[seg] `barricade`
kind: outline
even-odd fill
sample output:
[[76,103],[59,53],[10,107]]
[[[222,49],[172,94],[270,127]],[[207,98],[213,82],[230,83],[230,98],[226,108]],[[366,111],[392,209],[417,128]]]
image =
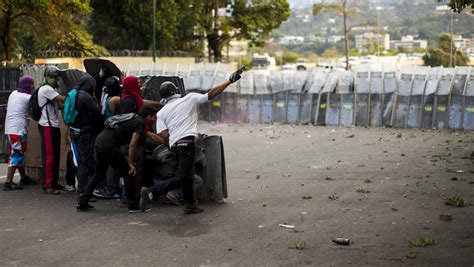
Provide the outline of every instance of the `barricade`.
[[416,67],[414,70],[414,75],[411,92],[410,99],[409,97],[408,117],[407,128],[421,128],[422,118],[423,113],[422,110],[422,102],[424,94],[427,78],[430,68],[428,67]]
[[463,96],[465,88],[466,82],[467,77],[469,69],[468,67],[455,67],[455,73],[451,95],[449,101],[449,106],[450,106],[449,110],[448,129],[462,129],[462,122],[463,100],[464,96]]
[[472,131],[473,129],[474,131],[474,68],[471,68],[467,79],[466,86],[464,93],[463,108],[463,129]]
[[435,100],[434,101],[435,105],[434,116],[434,123],[433,127],[440,129],[446,129],[448,121],[449,99],[452,88],[454,78],[455,70],[451,69],[443,68],[441,75],[437,92],[435,96]]

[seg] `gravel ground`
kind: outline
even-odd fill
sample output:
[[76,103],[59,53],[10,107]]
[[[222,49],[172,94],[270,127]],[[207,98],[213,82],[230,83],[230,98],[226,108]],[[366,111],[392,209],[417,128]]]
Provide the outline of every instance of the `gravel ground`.
[[[0,193],[0,265],[115,265],[204,266],[291,266],[312,265],[324,266],[357,265],[431,265],[472,266],[474,262],[474,154],[474,132],[431,131],[375,128],[341,128],[281,125],[214,124],[200,123],[200,132],[224,137],[229,197],[224,203],[202,203],[205,213],[185,216],[178,207],[154,204],[150,213],[129,215],[114,200],[96,202],[97,210],[89,213],[76,213],[74,208],[76,195],[64,192],[61,196],[42,195],[40,186],[31,186],[24,191]],[[423,247],[409,247],[409,241],[428,237],[435,241],[434,245]],[[445,206],[444,197],[462,197],[466,207]],[[351,244],[347,246],[334,244],[332,239],[337,237],[350,238]],[[451,221],[440,220],[440,215],[451,215]],[[279,227],[284,222],[294,229]]]

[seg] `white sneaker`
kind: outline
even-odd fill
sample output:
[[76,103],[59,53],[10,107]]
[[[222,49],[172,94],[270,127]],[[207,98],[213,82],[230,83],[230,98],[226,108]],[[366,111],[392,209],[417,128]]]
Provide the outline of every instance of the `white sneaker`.
[[64,191],[69,192],[75,192],[75,186],[70,185],[66,185],[64,188]]

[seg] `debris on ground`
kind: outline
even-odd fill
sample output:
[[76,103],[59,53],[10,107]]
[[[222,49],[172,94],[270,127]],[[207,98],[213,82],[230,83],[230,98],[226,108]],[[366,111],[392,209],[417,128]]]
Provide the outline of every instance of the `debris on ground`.
[[324,179],[329,181],[334,179],[330,177],[327,177]]
[[339,197],[335,195],[332,195],[328,197],[328,199],[333,200],[337,200]]
[[351,242],[350,239],[346,238],[334,238],[336,239],[331,240],[335,243],[339,245],[350,245]]
[[307,200],[312,199],[312,196],[303,196],[302,199]]
[[444,204],[447,206],[464,207],[465,205],[464,199],[456,196],[454,197],[448,197],[444,198]]
[[415,259],[417,256],[417,254],[413,252],[410,252],[406,254],[406,258]]
[[279,227],[290,229],[294,229],[296,227],[293,225],[289,225],[285,222],[282,223],[281,224],[280,222]]
[[402,136],[402,134],[401,133],[397,133],[396,138],[401,138]]
[[260,179],[260,175],[256,175],[256,179]]
[[290,245],[290,248],[293,249],[301,250],[305,248],[305,244],[306,245],[304,241],[301,241],[299,240],[295,242]]
[[433,238],[429,237],[423,237],[423,238],[412,240],[411,239],[408,243],[409,247],[423,247],[430,246],[436,244],[436,242]]
[[370,191],[366,189],[359,189],[361,188],[357,189],[356,188],[356,192],[360,193],[364,193],[365,194],[370,193]]
[[454,181],[458,181],[458,178],[457,177],[453,177],[449,180]]
[[452,215],[450,214],[440,214],[439,216],[439,220],[444,221],[452,221]]
[[346,136],[346,138],[352,138],[356,136],[353,134]]

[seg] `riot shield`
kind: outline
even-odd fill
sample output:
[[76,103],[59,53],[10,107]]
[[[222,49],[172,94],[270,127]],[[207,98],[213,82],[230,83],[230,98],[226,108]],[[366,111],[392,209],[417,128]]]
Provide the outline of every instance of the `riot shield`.
[[300,95],[299,119],[299,123],[302,124],[307,124],[315,120],[314,119],[311,115],[312,113],[313,94],[308,92],[310,88],[311,88],[314,83],[316,74],[318,70],[318,68],[312,68],[308,73],[307,80],[302,88],[301,97]]
[[[272,123],[273,103],[273,98],[270,91],[269,79],[269,75],[270,75],[268,70],[254,70],[253,72],[254,78],[255,96],[252,96],[250,100],[250,108],[252,111],[249,115],[249,122],[254,123]],[[258,112],[258,116],[255,115],[257,110]]]
[[369,70],[369,65],[356,65],[355,82],[355,89],[354,87],[355,93],[355,125],[360,126],[369,126],[369,87],[370,83]]
[[327,94],[327,102],[326,117],[325,122],[326,120],[326,125],[333,126],[339,126],[340,110],[341,103],[339,94],[338,96],[335,91],[340,74],[340,72],[334,71],[330,75],[328,80],[323,88],[322,93]]
[[434,118],[434,127],[438,129],[445,129],[447,126],[449,115],[449,96],[451,92],[453,83],[454,73],[455,73],[453,68],[443,68],[442,72],[438,87],[438,90],[435,96],[435,102],[434,100],[435,105]]
[[249,102],[249,96],[254,94],[254,82],[253,73],[251,72],[247,72],[238,82],[240,90],[239,95],[237,101],[237,115],[238,113],[237,120],[239,122],[248,122]]
[[227,90],[222,93],[220,97],[221,101],[222,104],[223,102],[221,121],[225,123],[232,123],[237,121],[237,103],[238,95],[234,92],[227,92]]
[[74,87],[81,78],[82,77],[86,75],[89,76],[89,74],[80,70],[76,69],[67,69],[65,70],[61,70],[60,73],[60,79],[58,83],[58,93],[65,95]]
[[[213,121],[217,122],[222,120],[223,109],[223,105],[225,104],[221,95],[210,101],[210,120]],[[227,80],[227,78],[230,74],[230,67],[228,64],[224,64],[218,63],[217,66],[214,77],[212,86],[210,87],[213,88],[221,84],[225,81]]]
[[408,117],[407,128],[420,128],[422,123],[422,113],[423,115],[422,106],[422,101],[424,94],[427,77],[430,71],[429,67],[418,66],[420,67],[415,67],[414,72],[414,76],[412,84],[412,88],[409,101]]
[[393,64],[384,66],[383,83],[384,92],[383,99],[383,125],[388,126],[393,126],[393,113],[394,115],[393,109],[395,97],[395,92],[397,89],[396,68]]
[[340,124],[342,126],[350,126],[354,124],[354,100],[353,81],[353,77],[352,72],[348,71],[344,71],[340,76],[338,84],[338,92],[340,96],[341,105]]
[[289,90],[288,99],[287,122],[290,124],[295,124],[299,122],[299,118],[300,104],[302,91],[306,81],[307,77],[307,71],[297,71],[295,74],[293,88],[290,92]]
[[425,90],[424,95],[422,101],[422,127],[425,129],[431,129],[433,126],[433,116],[434,96],[437,90],[438,85],[441,71],[443,67],[430,68],[430,73],[427,78]]
[[286,123],[286,118],[287,106],[286,108],[287,100],[287,92],[283,90],[284,85],[282,78],[282,71],[270,71],[270,87],[273,94],[273,122]]
[[463,115],[463,129],[466,130],[470,130],[470,131],[474,130],[474,70],[472,67],[471,69],[467,79],[466,86],[464,93]]
[[189,66],[189,70],[188,77],[186,83],[186,89],[188,90],[197,91],[195,90],[200,90],[201,82],[201,70],[203,66],[202,62],[201,64],[193,64]]
[[448,129],[461,129],[462,125],[462,112],[464,88],[465,88],[467,76],[469,69],[468,67],[455,67],[455,73],[450,100],[449,116],[448,123]]
[[370,93],[369,122],[370,126],[381,126],[382,124],[383,111],[382,107],[383,103],[383,73],[381,69],[377,70],[373,69],[375,70],[371,70],[370,77]]
[[201,73],[202,73],[200,89],[207,92],[208,91],[213,88],[212,87],[214,82],[214,78],[216,73],[218,69],[218,63],[209,63],[205,64]]
[[399,87],[397,93],[395,104],[394,127],[405,128],[407,124],[408,115],[409,97],[410,96],[413,79],[413,66],[404,66],[401,70],[400,76]]
[[226,177],[225,162],[224,149],[222,137],[218,136],[209,136],[201,134],[196,140],[195,151],[196,156],[195,157],[196,173],[202,178],[203,183],[196,194],[196,198],[202,201],[213,201],[222,202],[224,198],[228,197]]
[[321,91],[328,79],[330,74],[330,70],[322,68],[318,68],[314,77],[314,81],[308,87],[308,92],[313,95],[312,98],[313,101],[312,106],[311,117],[311,121],[314,121],[314,125],[325,125],[326,110],[327,100],[327,95],[321,96]]

